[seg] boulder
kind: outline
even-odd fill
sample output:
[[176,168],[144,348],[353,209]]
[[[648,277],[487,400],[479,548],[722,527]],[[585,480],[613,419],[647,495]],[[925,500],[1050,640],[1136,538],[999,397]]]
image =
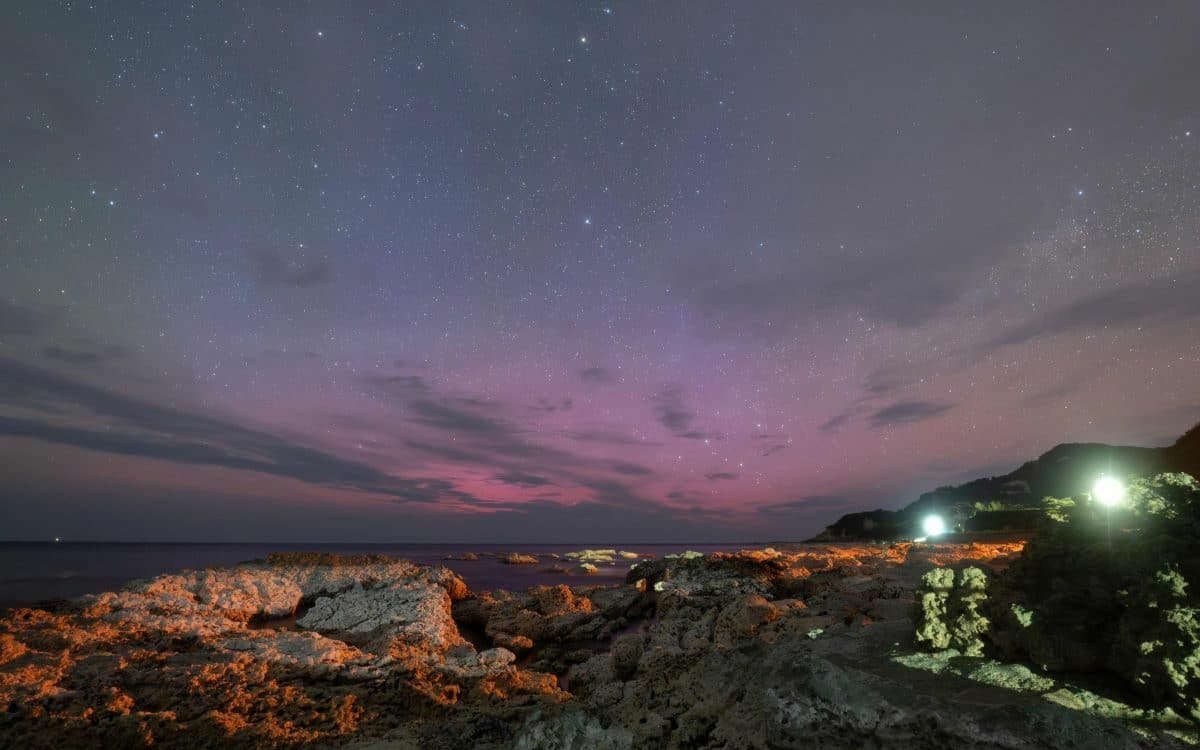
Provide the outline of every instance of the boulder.
[[505,564],[512,565],[533,565],[538,563],[538,559],[536,556],[518,553],[513,552],[507,555],[500,560]]

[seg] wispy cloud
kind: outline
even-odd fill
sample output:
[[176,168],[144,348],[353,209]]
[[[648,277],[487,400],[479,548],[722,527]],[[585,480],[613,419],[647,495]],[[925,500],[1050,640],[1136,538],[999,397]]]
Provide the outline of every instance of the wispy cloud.
[[874,411],[869,418],[871,426],[875,428],[882,428],[916,423],[926,421],[940,416],[953,408],[954,404],[914,400],[897,402]]
[[0,433],[109,453],[150,458],[185,464],[204,465],[269,474],[318,485],[377,493],[404,502],[434,503],[447,498],[474,504],[478,500],[455,489],[451,483],[439,479],[395,477],[368,465],[287,440],[276,435],[223,420],[169,407],[100,388],[7,358],[0,358],[0,404],[19,407],[47,403],[90,413],[108,423],[103,430],[23,417],[0,416]]
[[1102,291],[1039,315],[984,342],[979,349],[990,350],[1021,343],[1038,338],[1077,331],[1098,331],[1108,328],[1126,327],[1157,320],[1200,317],[1200,270],[1168,277],[1161,277]]
[[685,404],[683,388],[677,384],[669,384],[651,397],[655,419],[675,436],[688,439],[716,439],[717,435],[710,434],[692,429],[692,423],[697,415]]
[[52,316],[48,313],[31,307],[18,304],[0,299],[0,336],[31,336],[41,331],[49,322]]
[[328,262],[322,259],[314,260],[290,261],[274,250],[259,249],[250,253],[253,276],[259,285],[265,287],[310,287],[328,282],[332,276]]
[[594,366],[579,371],[579,377],[585,381],[595,383],[610,383],[616,380],[614,373],[610,370],[599,366]]
[[738,474],[727,472],[713,472],[705,474],[705,478],[710,481],[735,480],[738,478]]

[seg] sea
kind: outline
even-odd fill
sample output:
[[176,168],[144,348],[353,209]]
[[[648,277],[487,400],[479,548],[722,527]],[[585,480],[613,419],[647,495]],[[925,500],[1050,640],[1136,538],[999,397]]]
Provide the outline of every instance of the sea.
[[[440,544],[236,543],[130,543],[61,541],[57,542],[0,542],[0,610],[116,590],[130,581],[188,569],[198,569],[263,559],[271,552],[316,551],[352,554],[373,553],[384,554],[428,565],[444,565],[459,574],[474,592],[499,589],[522,590],[530,586],[564,583],[569,585],[616,584],[623,580],[634,560],[618,559],[615,564],[600,566],[598,573],[590,575],[552,570],[555,565],[570,570],[576,566],[564,553],[586,549],[617,549],[654,557],[690,550],[705,552],[738,550],[753,544],[620,544],[608,543],[584,545],[541,544]],[[538,556],[537,565],[511,565],[500,562],[502,557],[513,552]],[[470,551],[479,556],[477,560],[456,560]]]

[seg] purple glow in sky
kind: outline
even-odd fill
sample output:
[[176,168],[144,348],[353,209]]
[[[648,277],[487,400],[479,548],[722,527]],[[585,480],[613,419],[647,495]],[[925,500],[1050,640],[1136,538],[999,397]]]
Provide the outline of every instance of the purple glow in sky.
[[762,3],[428,3],[129,5],[16,2],[0,36],[0,537],[185,540],[538,541],[734,540],[807,537],[847,510],[897,506],[938,485],[1008,470],[1062,441],[1166,444],[1200,417],[1200,98],[1195,3]]

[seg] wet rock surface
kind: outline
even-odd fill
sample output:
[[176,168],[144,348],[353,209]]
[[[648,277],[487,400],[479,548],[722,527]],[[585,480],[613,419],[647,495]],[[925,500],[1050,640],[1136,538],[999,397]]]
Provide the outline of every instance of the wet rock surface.
[[[936,566],[975,567],[993,576],[1021,552],[1021,542],[959,545],[811,546],[708,555],[688,554],[636,563],[623,586],[536,586],[524,592],[472,592],[446,569],[377,557],[283,556],[224,570],[195,571],[132,584],[122,591],[70,602],[59,611],[19,610],[0,621],[0,747],[147,747],[551,748],[1166,747],[1176,742],[1177,727],[1139,714],[1121,718],[1091,710],[1108,698],[1075,690],[1025,668],[1025,673],[958,654],[921,654],[913,637],[923,575]],[[294,627],[273,628],[274,618],[295,617]]]

